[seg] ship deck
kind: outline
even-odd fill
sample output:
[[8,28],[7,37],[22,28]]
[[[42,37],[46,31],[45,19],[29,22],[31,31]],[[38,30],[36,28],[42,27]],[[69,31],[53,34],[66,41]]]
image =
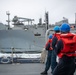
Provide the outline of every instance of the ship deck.
[[[45,64],[39,63],[30,63],[22,64],[16,63],[18,64],[0,64],[0,75],[40,75],[40,73],[44,70]],[[49,69],[48,74],[49,75],[53,75],[51,73],[51,69]],[[73,75],[76,75],[76,71],[75,74]]]

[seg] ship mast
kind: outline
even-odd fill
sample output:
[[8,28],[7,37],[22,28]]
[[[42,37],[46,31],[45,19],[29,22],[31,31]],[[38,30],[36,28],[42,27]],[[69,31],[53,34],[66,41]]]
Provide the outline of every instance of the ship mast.
[[6,11],[6,15],[8,15],[8,20],[5,21],[8,22],[8,29],[10,29],[10,15],[9,11]]
[[46,26],[46,30],[48,30],[49,26],[48,14],[48,12],[45,12],[45,20]]

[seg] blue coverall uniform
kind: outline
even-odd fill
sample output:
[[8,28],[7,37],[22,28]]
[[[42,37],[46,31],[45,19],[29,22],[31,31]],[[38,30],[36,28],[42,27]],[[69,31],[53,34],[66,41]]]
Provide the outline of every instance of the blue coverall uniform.
[[51,60],[52,54],[52,50],[48,50],[47,59],[45,69],[46,73],[48,71],[51,65]]
[[52,54],[51,63],[52,73],[57,64],[56,60],[56,56],[55,47],[56,44],[58,39],[56,38],[58,37],[54,37],[52,40],[52,49],[53,47]]

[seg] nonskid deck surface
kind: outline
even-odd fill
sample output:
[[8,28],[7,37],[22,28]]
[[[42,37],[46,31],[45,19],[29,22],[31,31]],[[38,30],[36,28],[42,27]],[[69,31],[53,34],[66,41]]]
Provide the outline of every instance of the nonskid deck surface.
[[[22,64],[16,63],[18,64],[0,64],[0,75],[40,75],[40,73],[44,70],[45,66],[45,64],[39,63],[30,63]],[[48,74],[49,75],[53,75],[51,73],[51,69],[49,69]],[[76,71],[75,74],[73,75],[76,75]]]
[[[44,69],[45,65],[41,63],[30,63],[22,64],[16,63],[18,64],[0,64],[0,75],[40,75],[40,74]],[[51,71],[50,69],[49,71],[49,75],[50,75]]]

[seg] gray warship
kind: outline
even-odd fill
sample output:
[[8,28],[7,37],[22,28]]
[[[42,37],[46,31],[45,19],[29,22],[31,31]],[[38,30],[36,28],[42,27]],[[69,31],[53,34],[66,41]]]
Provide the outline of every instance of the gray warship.
[[[68,23],[68,19],[65,18],[61,21],[55,23],[57,24],[53,25],[50,25],[48,22],[48,13],[49,12],[45,13],[45,23],[42,23],[42,19],[40,17],[39,22],[38,24],[33,24],[34,19],[24,18],[22,17],[14,16],[13,20],[12,20],[14,27],[10,28],[10,24],[8,23],[10,23],[9,16],[11,14],[7,14],[8,16],[8,21],[7,19],[8,25],[2,25],[4,24],[0,23],[0,62],[1,64],[14,63],[19,63],[34,62],[39,63],[41,61],[40,57],[41,59],[41,54],[42,50],[44,47],[46,41],[49,35],[49,34],[53,34],[54,33],[53,28],[54,26],[58,25],[60,26],[61,24],[66,22],[67,23]],[[76,25],[74,24],[70,24],[71,28],[71,32],[76,33]],[[24,23],[25,22],[27,23]]]

